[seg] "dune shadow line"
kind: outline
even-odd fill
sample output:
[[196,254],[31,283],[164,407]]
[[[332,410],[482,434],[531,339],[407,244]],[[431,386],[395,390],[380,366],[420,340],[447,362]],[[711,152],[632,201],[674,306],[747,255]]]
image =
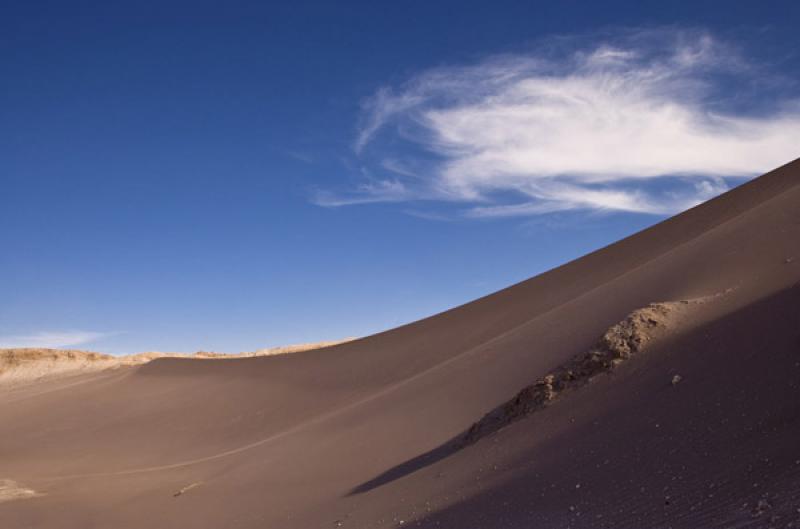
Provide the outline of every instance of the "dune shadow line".
[[444,459],[459,450],[460,446],[453,441],[461,437],[460,435],[452,440],[445,443],[431,450],[389,469],[374,478],[363,483],[352,489],[347,496],[351,496],[364,493],[404,477]]

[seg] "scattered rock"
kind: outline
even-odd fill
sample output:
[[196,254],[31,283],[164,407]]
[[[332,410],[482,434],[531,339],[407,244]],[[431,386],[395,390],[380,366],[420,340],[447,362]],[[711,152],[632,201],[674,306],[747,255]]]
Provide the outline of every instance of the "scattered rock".
[[768,502],[766,498],[761,498],[754,507],[751,514],[755,517],[760,516],[766,511],[773,506]]
[[199,486],[203,483],[201,482],[194,482],[184,487],[178,491],[173,494],[174,498],[180,496],[184,494],[190,490]]
[[41,493],[29,488],[22,486],[15,481],[6,479],[0,479],[0,503],[37,497],[43,495]]
[[672,385],[675,386],[681,382],[682,381],[682,377],[679,375],[677,374],[672,377],[671,382]]

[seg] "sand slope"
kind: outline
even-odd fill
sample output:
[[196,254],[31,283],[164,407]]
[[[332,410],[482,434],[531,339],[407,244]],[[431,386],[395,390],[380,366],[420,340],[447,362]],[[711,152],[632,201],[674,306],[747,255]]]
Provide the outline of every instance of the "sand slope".
[[[0,397],[0,478],[36,492],[36,497],[0,503],[0,527],[260,527],[446,527],[455,529],[545,527],[797,527],[800,522],[800,275],[800,162],[795,162],[683,214],[583,258],[482,299],[410,325],[320,351],[214,362],[165,357],[131,369],[104,371],[68,388],[44,382],[33,391]],[[568,370],[581,374],[576,385],[566,387]],[[476,422],[479,435],[463,438]]]

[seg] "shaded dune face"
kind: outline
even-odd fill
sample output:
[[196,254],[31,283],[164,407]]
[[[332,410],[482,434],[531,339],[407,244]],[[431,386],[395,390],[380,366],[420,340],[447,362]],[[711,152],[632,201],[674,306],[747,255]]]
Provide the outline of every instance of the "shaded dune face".
[[[472,492],[469,497],[424,518],[422,527],[686,527],[796,527],[800,517],[800,458],[796,441],[800,435],[800,320],[796,311],[800,303],[800,288],[794,287],[774,294],[658,344],[614,374],[546,409],[498,433],[491,446],[474,446],[456,455],[446,464],[456,466],[471,456],[503,461],[499,468],[482,465],[493,485]],[[544,437],[534,448],[529,440]]]
[[77,379],[67,387],[45,382],[28,391],[0,395],[0,479],[22,484],[38,496],[0,503],[0,527],[362,527],[420,526],[482,529],[506,527],[788,527],[800,517],[800,393],[800,162],[794,162],[668,221],[542,275],[453,310],[383,333],[318,351],[216,362],[179,358],[158,359],[141,366]]

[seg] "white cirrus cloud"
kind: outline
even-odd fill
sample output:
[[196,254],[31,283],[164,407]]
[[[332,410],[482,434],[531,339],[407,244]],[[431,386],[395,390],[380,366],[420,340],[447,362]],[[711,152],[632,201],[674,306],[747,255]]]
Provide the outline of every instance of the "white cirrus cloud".
[[70,347],[93,342],[109,335],[106,333],[83,331],[64,331],[56,332],[45,331],[24,335],[0,335],[0,348],[55,348]]
[[556,211],[583,209],[671,214],[702,202],[727,189],[732,180],[755,176],[800,156],[800,104],[797,99],[752,89],[767,74],[741,54],[705,31],[669,30],[628,31],[585,39],[562,39],[527,54],[490,57],[470,66],[437,68],[419,74],[396,88],[384,87],[366,101],[354,148],[371,178],[346,194],[325,192],[315,202],[327,206],[415,200],[437,200],[463,203],[463,214],[472,217],[532,215]]
[[312,197],[312,202],[317,205],[327,207],[334,207],[382,202],[400,202],[416,198],[402,181],[395,179],[369,179],[359,184],[356,188],[355,192],[347,196],[338,194],[325,190],[317,190]]

